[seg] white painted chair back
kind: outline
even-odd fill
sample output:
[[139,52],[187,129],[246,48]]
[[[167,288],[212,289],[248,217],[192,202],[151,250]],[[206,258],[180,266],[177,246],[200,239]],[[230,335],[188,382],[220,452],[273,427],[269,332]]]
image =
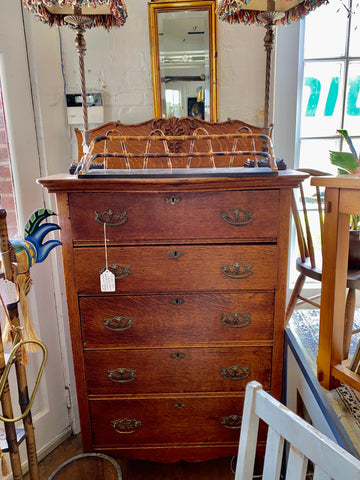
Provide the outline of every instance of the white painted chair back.
[[[263,390],[261,385],[257,382],[251,382],[247,385],[246,390],[236,469],[235,480],[252,480],[254,472],[254,466],[258,433],[259,419],[261,419],[269,426],[267,438],[262,480],[278,480],[282,477],[286,480],[305,480],[307,471],[308,459],[314,464],[313,480],[360,480],[360,461],[335,443]],[[286,474],[280,478],[285,440],[288,447]]]

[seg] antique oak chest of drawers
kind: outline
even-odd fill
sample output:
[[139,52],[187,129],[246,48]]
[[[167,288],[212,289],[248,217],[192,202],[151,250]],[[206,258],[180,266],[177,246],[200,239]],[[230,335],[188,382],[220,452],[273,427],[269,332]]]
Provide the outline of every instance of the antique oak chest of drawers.
[[[162,461],[201,460],[235,454],[238,442],[245,384],[255,379],[276,397],[280,398],[282,379],[284,320],[291,191],[303,178],[296,172],[284,171],[275,176],[259,176],[239,178],[170,178],[82,179],[71,176],[57,175],[41,179],[40,183],[56,196],[61,234],[68,306],[84,450],[106,452],[115,456]],[[107,266],[116,276],[115,292],[101,291],[100,274]]]

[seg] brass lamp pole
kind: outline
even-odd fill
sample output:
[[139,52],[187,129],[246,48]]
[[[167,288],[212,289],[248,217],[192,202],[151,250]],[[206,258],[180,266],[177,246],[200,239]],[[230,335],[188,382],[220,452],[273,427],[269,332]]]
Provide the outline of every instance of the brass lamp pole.
[[88,113],[86,89],[85,71],[84,62],[84,57],[86,53],[86,43],[84,35],[85,27],[92,23],[92,18],[81,14],[81,7],[75,7],[73,15],[64,16],[64,22],[73,26],[76,33],[75,44],[75,48],[79,58],[79,66],[81,86],[82,107],[83,121],[83,152],[87,153],[90,142],[90,136],[88,120]]
[[79,65],[81,84],[82,110],[83,116],[83,150],[86,154],[90,141],[90,135],[88,121],[88,113],[86,93],[84,58],[86,51],[86,44],[84,36],[85,28],[90,28],[102,26],[108,30],[113,27],[119,27],[125,24],[128,15],[126,6],[123,0],[22,0],[23,5],[39,19],[43,22],[51,26],[55,25],[59,26],[68,25],[72,26],[76,33],[75,43],[76,51],[79,57]]
[[282,24],[289,24],[302,18],[322,4],[329,0],[222,0],[217,10],[219,19],[231,24],[238,23],[242,23],[246,25],[254,25],[265,26],[266,32],[264,43],[266,54],[265,102],[264,103],[264,134],[269,135],[271,131],[269,115],[270,111],[271,85],[272,55],[274,50],[276,27]]
[[258,15],[258,19],[265,22],[266,33],[264,39],[264,45],[266,53],[266,62],[265,85],[264,117],[264,121],[263,134],[270,136],[271,129],[270,124],[270,106],[271,84],[272,64],[273,54],[276,38],[276,22],[285,16],[284,12],[275,11],[275,0],[268,0],[266,11],[262,12]]

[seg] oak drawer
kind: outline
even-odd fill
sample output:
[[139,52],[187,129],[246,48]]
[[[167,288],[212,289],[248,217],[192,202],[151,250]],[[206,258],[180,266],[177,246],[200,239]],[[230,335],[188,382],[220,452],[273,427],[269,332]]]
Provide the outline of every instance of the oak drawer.
[[227,392],[244,390],[247,383],[253,380],[259,381],[266,389],[270,388],[271,356],[272,351],[271,347],[248,347],[198,348],[181,347],[175,348],[124,349],[84,351],[88,394],[120,394],[131,393],[192,392],[196,391]]
[[241,292],[236,294],[217,293],[175,295],[155,295],[87,297],[80,298],[81,323],[84,347],[89,349],[113,346],[129,347],[133,345],[142,346],[163,346],[226,342],[232,344],[249,341],[264,341],[271,340],[273,335],[273,314],[274,292]]
[[[109,268],[115,272],[117,277],[116,288],[116,293],[135,292],[143,293],[150,292],[162,293],[178,291],[189,292],[223,290],[227,291],[236,290],[270,290],[275,288],[277,284],[277,274],[278,250],[276,245],[211,245],[207,246],[199,245],[124,247],[108,247],[108,258]],[[74,255],[77,290],[81,294],[100,294],[100,270],[105,268],[105,258],[104,247],[81,247],[74,250]]]
[[72,226],[73,241],[88,244],[104,243],[104,222],[107,226],[106,233],[110,244],[122,244],[155,241],[199,241],[199,239],[222,239],[227,242],[232,239],[262,238],[276,238],[278,234],[278,224],[277,217],[279,198],[279,190],[255,191],[246,191],[213,192],[135,193],[69,193],[70,215]]
[[138,447],[145,444],[162,444],[177,445],[230,442],[238,442],[239,437],[243,404],[243,395],[225,396],[199,396],[193,397],[180,395],[174,396],[161,396],[161,398],[137,397],[127,398],[123,400],[90,400],[93,440],[95,448],[102,446],[117,446],[134,444]]

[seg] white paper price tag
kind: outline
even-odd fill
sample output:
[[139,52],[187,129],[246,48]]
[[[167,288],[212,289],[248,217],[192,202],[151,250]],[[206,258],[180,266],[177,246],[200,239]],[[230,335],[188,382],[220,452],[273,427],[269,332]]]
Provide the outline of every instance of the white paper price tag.
[[100,275],[101,291],[104,292],[114,292],[115,290],[115,276],[112,272],[107,269],[104,269],[106,270],[102,273]]
[[5,279],[0,279],[0,292],[4,301],[5,304],[8,305],[15,303],[18,301],[17,289],[15,283],[14,283],[9,280]]
[[1,325],[4,325],[7,319],[7,318],[6,314],[2,305],[0,303],[0,319]]

